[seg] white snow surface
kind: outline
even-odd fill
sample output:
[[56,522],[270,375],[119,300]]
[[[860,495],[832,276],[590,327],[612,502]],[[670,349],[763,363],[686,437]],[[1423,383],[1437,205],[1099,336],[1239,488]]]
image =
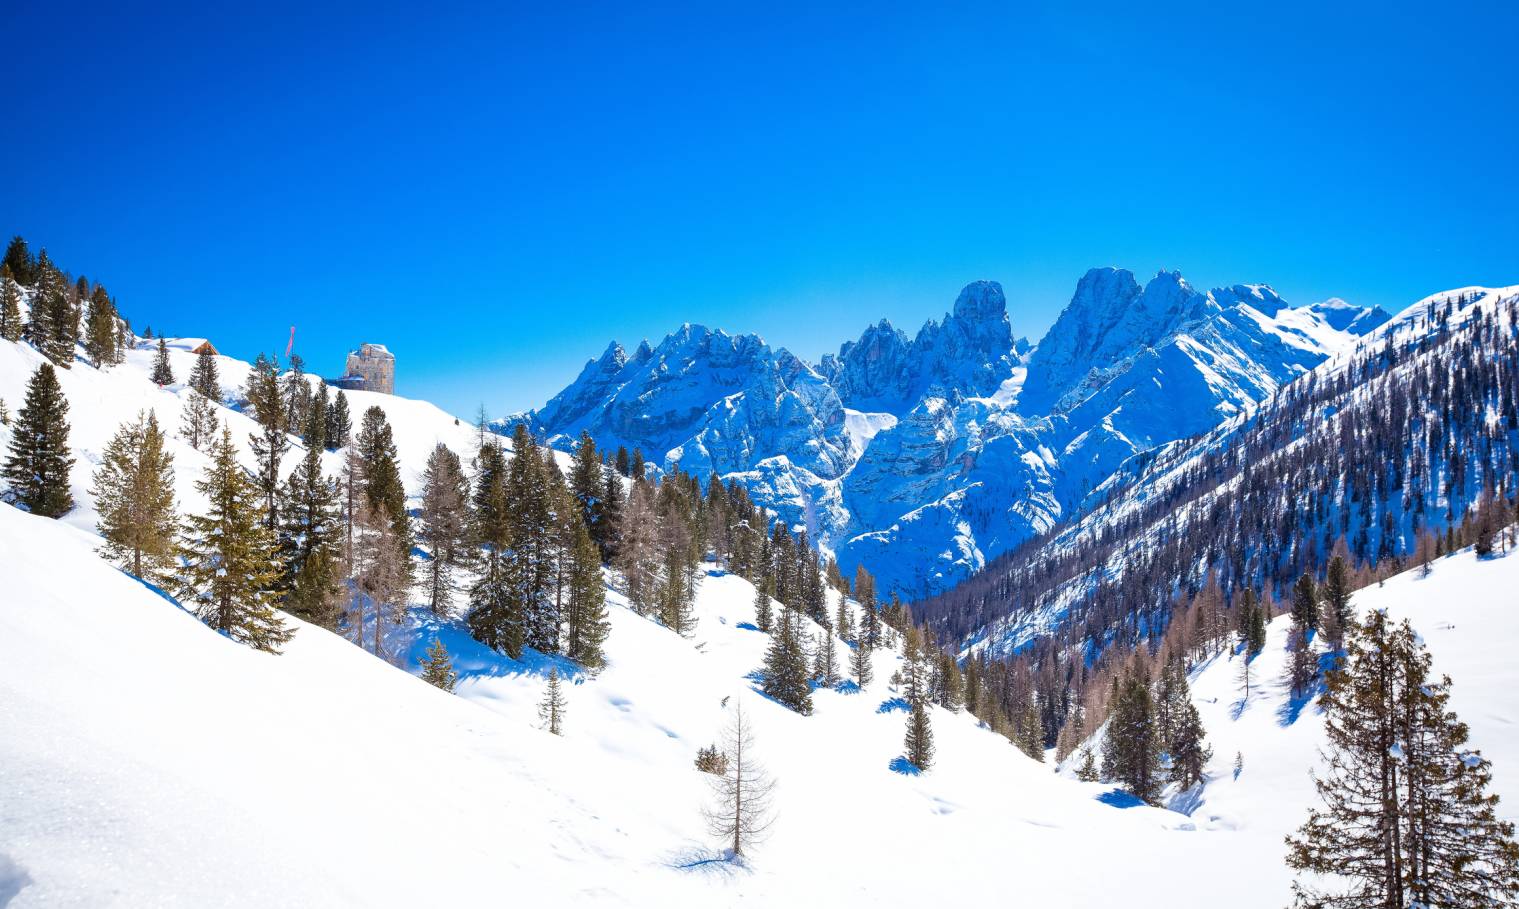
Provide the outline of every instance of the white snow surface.
[[[1215,754],[1201,790],[1170,794],[1170,810],[1133,806],[1110,785],[1081,783],[1028,758],[967,715],[931,708],[938,757],[930,773],[912,777],[891,769],[901,752],[905,717],[887,683],[898,657],[879,650],[867,692],[817,691],[815,715],[800,717],[759,695],[752,680],[769,638],[751,628],[753,587],[712,569],[698,585],[696,632],[684,639],[634,613],[612,592],[609,667],[593,678],[541,655],[514,662],[473,644],[455,620],[436,620],[418,607],[390,642],[404,665],[396,667],[323,630],[302,625],[282,656],[255,653],[214,633],[168,598],[112,568],[95,553],[88,463],[122,419],[149,405],[173,428],[179,391],[146,382],[151,350],[102,375],[83,363],[59,374],[71,404],[78,510],[59,522],[0,506],[0,905],[17,906],[389,906],[488,900],[602,906],[921,906],[952,891],[959,900],[1004,902],[1010,889],[1032,905],[1175,907],[1281,905],[1288,899],[1282,840],[1306,814],[1322,721],[1311,704],[1295,714],[1281,683],[1286,619],[1274,622],[1250,700],[1240,708],[1235,660],[1222,656],[1195,673],[1194,692]],[[1440,562],[1429,579],[1409,574],[1357,594],[1356,605],[1411,616],[1455,688],[1453,703],[1490,759],[1507,818],[1519,799],[1519,733],[1511,610],[1519,557],[1480,561],[1465,552]],[[776,826],[743,867],[721,862],[700,818],[708,779],[691,767],[696,750],[716,739],[736,698],[754,722],[758,755],[778,781]],[[475,431],[427,403],[353,391],[354,416],[376,403],[390,416],[411,492],[426,453],[439,439],[467,455]],[[454,697],[416,680],[416,658],[436,636],[449,646],[464,677]],[[573,671],[564,737],[540,730],[535,710],[552,665]],[[0,342],[0,394],[14,410],[38,357],[26,347]],[[183,508],[200,508],[190,487],[205,462],[177,440],[174,448]],[[223,385],[237,385],[247,365],[223,358]],[[188,376],[191,356],[171,350],[177,376]],[[227,411],[242,444],[253,424]],[[1238,780],[1231,773],[1236,751],[1245,758]]]

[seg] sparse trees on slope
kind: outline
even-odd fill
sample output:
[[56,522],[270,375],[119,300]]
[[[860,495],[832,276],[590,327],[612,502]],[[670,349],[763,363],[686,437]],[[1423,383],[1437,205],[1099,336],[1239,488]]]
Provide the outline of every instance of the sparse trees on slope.
[[727,763],[726,772],[715,774],[712,803],[705,812],[709,833],[725,844],[735,858],[743,856],[747,850],[760,842],[773,821],[771,802],[773,782],[755,758],[753,734],[740,702],[735,700],[729,725],[724,733],[723,752]]
[[422,670],[421,679],[445,691],[453,692],[458,681],[458,674],[454,669],[448,652],[438,637],[429,647],[421,664]]
[[212,447],[207,472],[196,488],[209,500],[207,514],[189,516],[181,550],[184,563],[180,577],[184,598],[196,604],[197,612],[208,625],[237,641],[261,650],[277,652],[293,633],[278,617],[272,589],[277,577],[275,543],[266,521],[258,490],[238,463],[230,432],[226,430]]
[[1293,884],[1298,906],[1372,907],[1433,906],[1468,907],[1513,906],[1519,903],[1519,846],[1513,841],[1514,825],[1495,816],[1496,796],[1488,793],[1491,766],[1478,752],[1466,749],[1467,729],[1448,708],[1450,680],[1429,681],[1429,656],[1407,622],[1392,627],[1384,613],[1374,612],[1362,623],[1349,626],[1346,661],[1330,673],[1322,702],[1326,716],[1328,771],[1314,782],[1324,806],[1311,810],[1307,822],[1289,840],[1288,866],[1316,876]]
[[178,519],[175,509],[173,459],[165,447],[165,436],[151,411],[122,426],[105,448],[101,465],[92,477],[99,515],[99,530],[105,541],[101,551],[120,567],[135,576],[161,586],[167,582],[174,560]]
[[44,362],[29,381],[23,405],[19,412],[4,470],[13,497],[18,504],[34,514],[55,518],[64,516],[74,505],[69,483],[70,470],[74,462],[69,453],[68,438],[70,429],[67,419],[69,407],[52,365]]

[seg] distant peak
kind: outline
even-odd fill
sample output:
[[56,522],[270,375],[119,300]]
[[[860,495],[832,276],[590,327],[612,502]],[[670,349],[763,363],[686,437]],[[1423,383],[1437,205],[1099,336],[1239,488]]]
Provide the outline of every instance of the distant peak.
[[979,321],[1003,317],[1006,312],[1006,303],[1003,289],[999,282],[988,280],[979,280],[966,285],[959,294],[954,305],[954,317]]

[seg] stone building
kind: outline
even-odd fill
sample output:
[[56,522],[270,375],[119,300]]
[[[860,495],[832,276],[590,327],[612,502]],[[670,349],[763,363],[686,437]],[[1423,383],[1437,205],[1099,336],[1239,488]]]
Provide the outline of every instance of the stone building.
[[363,343],[357,350],[348,353],[345,376],[331,383],[343,388],[373,391],[394,394],[395,357],[383,344]]

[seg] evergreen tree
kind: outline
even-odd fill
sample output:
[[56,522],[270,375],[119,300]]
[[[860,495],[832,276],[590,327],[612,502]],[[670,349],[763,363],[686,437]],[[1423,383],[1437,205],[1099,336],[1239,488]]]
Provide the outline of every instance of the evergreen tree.
[[0,426],[9,426],[11,423],[11,415],[5,403],[3,398],[0,398]]
[[320,449],[308,449],[281,489],[279,511],[278,546],[282,575],[278,589],[283,598],[283,606],[289,612],[322,627],[332,628],[336,621],[342,543],[339,488],[335,480],[323,475]]
[[608,564],[613,564],[617,558],[619,542],[622,536],[624,495],[622,483],[617,473],[613,471],[605,471],[600,520],[603,535],[598,544],[601,559]]
[[513,439],[514,456],[508,467],[505,492],[510,508],[506,515],[511,543],[503,558],[507,585],[508,630],[511,635],[522,634],[522,646],[530,646],[542,653],[558,653],[560,649],[560,606],[551,596],[555,566],[551,549],[555,521],[550,502],[550,483],[543,454],[524,425],[519,423],[515,428]]
[[101,552],[131,575],[161,586],[166,584],[174,562],[178,518],[175,509],[173,459],[165,447],[165,437],[153,413],[139,413],[135,421],[123,425],[105,448],[101,465],[93,476],[101,536],[105,539]]
[[20,311],[20,288],[8,265],[0,266],[0,340],[15,342],[21,340],[23,329],[23,322]]
[[617,473],[625,477],[630,476],[630,464],[628,451],[625,446],[620,445],[616,453],[614,463],[614,467]]
[[570,475],[570,489],[580,513],[580,517],[592,539],[600,548],[608,538],[609,527],[605,525],[603,497],[606,491],[605,470],[589,432],[582,431],[574,457]]
[[301,423],[303,444],[310,448],[327,449],[326,438],[331,403],[327,384],[319,381],[316,393],[310,396],[308,408]]
[[404,540],[409,538],[409,526],[397,452],[392,429],[383,410],[377,406],[371,406],[364,414],[360,430],[355,438],[355,445],[363,462],[365,482],[364,493],[369,507],[389,520],[395,533]]
[[455,569],[463,565],[467,555],[469,485],[457,454],[440,441],[429,456],[424,472],[418,539],[427,549],[429,556],[426,572],[429,606],[435,614],[445,615],[452,601],[452,580]]
[[1189,699],[1179,711],[1169,748],[1171,763],[1171,779],[1185,789],[1191,788],[1202,781],[1205,767],[1212,755],[1211,749],[1204,744],[1205,733],[1199,712]]
[[544,699],[539,706],[539,716],[546,730],[555,735],[562,735],[562,726],[566,703],[557,668],[551,668],[548,680]]
[[850,658],[851,673],[857,686],[862,690],[866,689],[873,680],[873,673],[871,655],[871,650],[868,645],[861,642],[855,645],[851,651]]
[[116,312],[103,288],[97,286],[91,297],[86,324],[85,341],[86,355],[97,369],[104,369],[115,363],[118,345]]
[[841,681],[836,660],[836,652],[831,634],[825,629],[820,629],[815,636],[813,676],[820,687],[835,688]]
[[[855,638],[855,633],[853,617],[853,613],[844,597],[840,596],[838,605],[835,614],[835,629],[840,639],[847,643],[852,642]],[[837,563],[830,560],[830,566],[837,572]]]
[[1289,635],[1287,646],[1289,656],[1287,667],[1287,682],[1293,699],[1301,699],[1307,697],[1311,690],[1317,673],[1317,660],[1313,646],[1302,629],[1294,626]]
[[304,363],[299,354],[292,354],[289,359],[289,367],[282,381],[282,394],[285,411],[285,424],[290,430],[303,433],[306,420],[311,406],[312,394],[310,384],[304,371]]
[[697,770],[717,776],[725,776],[728,771],[728,763],[726,755],[721,752],[715,743],[699,749],[694,763]]
[[1488,793],[1491,766],[1479,753],[1466,748],[1467,728],[1448,708],[1450,681],[1430,682],[1428,653],[1407,622],[1394,628],[1382,612],[1372,612],[1363,623],[1349,625],[1346,660],[1329,674],[1322,702],[1326,717],[1328,772],[1314,779],[1323,807],[1310,810],[1308,821],[1289,840],[1288,866],[1315,876],[1293,884],[1297,905],[1350,907],[1435,906],[1513,906],[1519,903],[1519,844],[1515,844],[1513,824],[1496,817],[1497,796]]
[[58,519],[74,506],[69,484],[70,470],[74,462],[69,452],[68,438],[70,429],[67,419],[69,407],[52,365],[44,362],[29,381],[23,405],[18,414],[4,471],[13,498],[18,504],[34,514]]
[[762,687],[765,694],[785,706],[803,715],[810,715],[812,711],[811,691],[807,683],[809,674],[799,615],[790,609],[783,609],[777,628],[766,654]]
[[1075,773],[1077,779],[1084,782],[1097,782],[1100,777],[1095,762],[1093,751],[1086,747],[1083,751],[1083,758]]
[[275,541],[267,526],[258,490],[238,463],[230,431],[224,430],[221,439],[212,446],[206,475],[196,488],[208,498],[208,513],[189,516],[181,550],[184,565],[180,578],[184,598],[195,603],[202,620],[237,642],[274,653],[294,634],[280,619],[274,605],[273,587],[277,579]]
[[[222,403],[223,393],[220,385],[219,374],[214,355],[207,349],[203,349],[197,355],[197,359],[189,380],[189,387],[195,390],[213,404]],[[160,350],[164,349],[160,341]]]
[[447,692],[453,692],[458,681],[458,674],[453,668],[449,653],[439,638],[435,638],[434,642],[430,645],[422,662],[421,678],[430,684]]
[[256,420],[262,428],[262,433],[249,436],[256,465],[255,482],[264,497],[263,514],[271,533],[277,532],[279,525],[279,499],[281,483],[281,462],[290,445],[286,432],[285,412],[279,388],[277,368],[272,360],[261,353],[256,359],[249,377],[246,394]]
[[159,338],[156,355],[150,378],[150,380],[161,387],[172,385],[175,379],[170,362],[168,349],[165,339]]
[[1330,561],[1327,568],[1325,583],[1320,591],[1327,611],[1328,624],[1333,630],[1330,640],[1334,648],[1338,649],[1343,640],[1344,630],[1351,621],[1351,601],[1352,593],[1348,567],[1345,558],[1337,554]]
[[48,261],[45,250],[39,256],[37,284],[31,299],[28,320],[24,328],[24,337],[29,343],[58,367],[68,369],[72,366],[78,326],[68,299],[69,291],[63,275]]
[[329,450],[336,450],[349,445],[352,429],[352,424],[350,412],[345,392],[340,388],[335,396],[325,435],[326,443]]
[[645,477],[645,464],[643,455],[640,449],[635,446],[629,472],[629,476],[635,480],[643,480]]
[[211,401],[192,388],[185,391],[185,405],[181,412],[181,422],[180,434],[194,449],[199,450],[213,441],[217,431],[218,420],[215,408]]
[[769,577],[755,584],[755,598],[754,602],[755,624],[760,631],[770,633],[773,624],[772,599],[769,589],[773,587],[773,583]]
[[921,772],[925,772],[931,768],[934,755],[933,737],[926,705],[920,703],[912,706],[907,718],[904,748],[906,761]]
[[1120,783],[1135,796],[1152,804],[1158,796],[1160,785],[1159,745],[1150,690],[1144,678],[1137,673],[1130,673],[1118,682],[1118,693],[1113,704],[1105,736],[1102,776]]
[[3,266],[18,283],[29,286],[36,282],[36,261],[29,249],[26,241],[21,236],[14,236],[8,246],[3,261]]
[[569,586],[568,605],[566,611],[566,655],[589,670],[596,671],[605,665],[604,645],[610,631],[605,604],[605,591],[600,568],[600,554],[583,525],[575,524]]
[[1318,590],[1311,576],[1305,571],[1298,579],[1293,588],[1293,597],[1291,611],[1292,619],[1295,625],[1304,632],[1305,636],[1318,628],[1319,622],[1318,606],[1319,602]]

